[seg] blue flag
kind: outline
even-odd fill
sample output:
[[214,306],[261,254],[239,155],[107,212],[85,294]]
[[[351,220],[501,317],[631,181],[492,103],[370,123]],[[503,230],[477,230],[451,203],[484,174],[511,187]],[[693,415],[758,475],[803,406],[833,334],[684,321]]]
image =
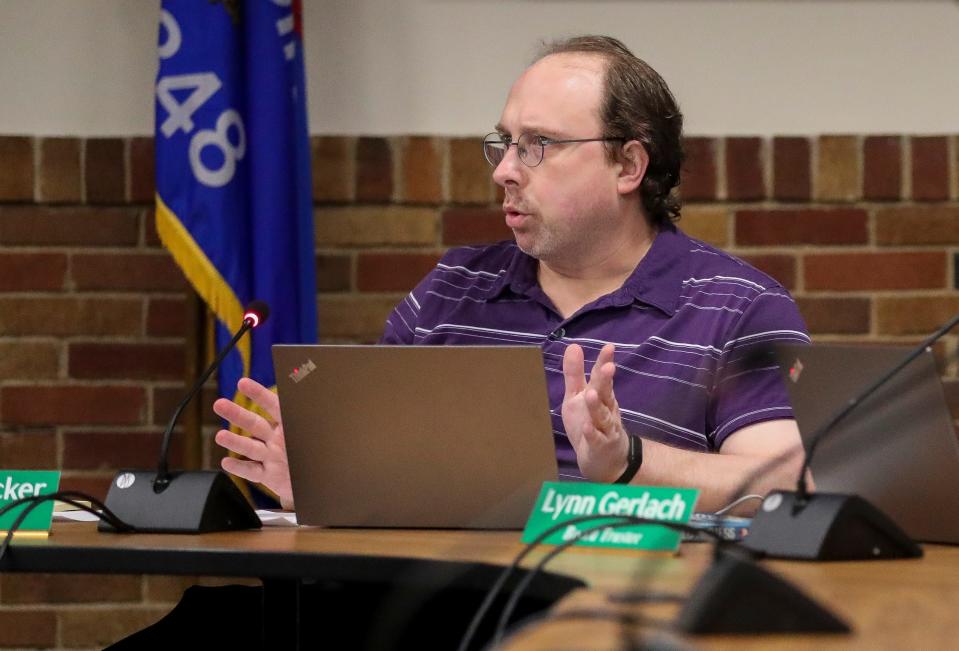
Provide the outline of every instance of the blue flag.
[[217,317],[216,345],[219,350],[241,325],[244,305],[257,298],[271,306],[271,317],[249,335],[225,361],[219,373],[220,395],[234,397],[237,379],[246,374],[267,386],[275,385],[270,346],[274,343],[315,343],[317,335],[314,241],[300,0],[162,0],[156,92],[156,219],[158,234],[197,291]]

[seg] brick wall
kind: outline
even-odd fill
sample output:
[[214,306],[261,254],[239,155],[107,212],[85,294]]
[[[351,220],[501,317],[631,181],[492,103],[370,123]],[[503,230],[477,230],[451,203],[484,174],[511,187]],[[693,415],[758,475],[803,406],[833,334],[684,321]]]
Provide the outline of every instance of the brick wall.
[[[182,390],[186,301],[184,279],[158,243],[152,220],[152,142],[149,138],[111,139],[39,138],[0,136],[0,468],[63,468],[63,485],[101,494],[117,466],[150,466],[154,458],[160,433]],[[955,136],[874,136],[689,138],[682,227],[695,236],[734,252],[779,279],[796,297],[816,340],[822,341],[916,342],[959,309],[956,256],[959,251],[959,145]],[[312,141],[320,327],[324,342],[375,341],[393,304],[423,276],[448,246],[510,237],[497,207],[498,195],[475,138],[415,137],[383,138],[315,137]],[[188,580],[153,577],[47,577],[0,575],[0,647],[96,648],[150,622],[171,606]],[[949,399],[959,404],[955,335],[939,347]],[[207,445],[206,463],[217,456]]]

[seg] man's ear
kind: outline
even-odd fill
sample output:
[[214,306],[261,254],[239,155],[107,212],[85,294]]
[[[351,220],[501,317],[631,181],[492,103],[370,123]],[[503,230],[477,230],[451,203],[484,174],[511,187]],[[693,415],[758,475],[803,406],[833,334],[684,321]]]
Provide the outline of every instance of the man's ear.
[[646,174],[649,164],[649,156],[645,149],[639,141],[631,140],[624,144],[620,151],[620,170],[617,182],[619,193],[625,195],[634,192],[639,186]]

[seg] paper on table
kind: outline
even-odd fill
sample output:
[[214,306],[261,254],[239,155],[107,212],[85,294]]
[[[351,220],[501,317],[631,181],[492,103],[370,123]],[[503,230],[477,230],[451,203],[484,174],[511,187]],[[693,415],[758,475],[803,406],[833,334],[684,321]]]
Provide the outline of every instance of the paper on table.
[[297,526],[296,512],[289,512],[265,510],[257,510],[256,512],[264,526]]
[[62,522],[66,521],[77,522],[95,522],[99,520],[98,516],[89,512],[82,510],[67,510],[63,511],[54,511],[53,516],[53,522]]
[[[266,510],[257,510],[256,512],[264,526],[297,526],[296,514],[291,512],[282,512]],[[67,511],[57,511],[53,513],[53,522],[94,522],[98,520],[97,516],[86,511],[80,510],[71,510]]]

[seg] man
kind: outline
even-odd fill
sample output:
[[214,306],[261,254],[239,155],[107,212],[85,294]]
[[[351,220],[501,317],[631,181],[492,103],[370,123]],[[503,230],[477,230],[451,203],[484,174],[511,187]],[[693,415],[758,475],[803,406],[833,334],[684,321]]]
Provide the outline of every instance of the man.
[[[774,279],[674,228],[680,210],[673,191],[680,179],[682,115],[665,83],[656,72],[612,38],[586,36],[555,43],[513,84],[496,130],[483,141],[495,182],[504,189],[504,213],[516,242],[451,250],[389,317],[382,344],[538,344],[543,349],[561,478],[700,487],[699,510],[712,511],[726,504],[747,479],[752,493],[790,485],[799,469],[799,457],[752,477],[769,460],[802,447],[778,370],[750,363],[759,346],[775,341],[810,341],[793,300]],[[247,459],[223,459],[224,470],[274,489],[287,509],[293,506],[277,397],[246,378],[238,389],[268,412],[272,423],[222,399],[214,405],[216,413],[252,434],[249,439],[221,429],[216,442]]]

